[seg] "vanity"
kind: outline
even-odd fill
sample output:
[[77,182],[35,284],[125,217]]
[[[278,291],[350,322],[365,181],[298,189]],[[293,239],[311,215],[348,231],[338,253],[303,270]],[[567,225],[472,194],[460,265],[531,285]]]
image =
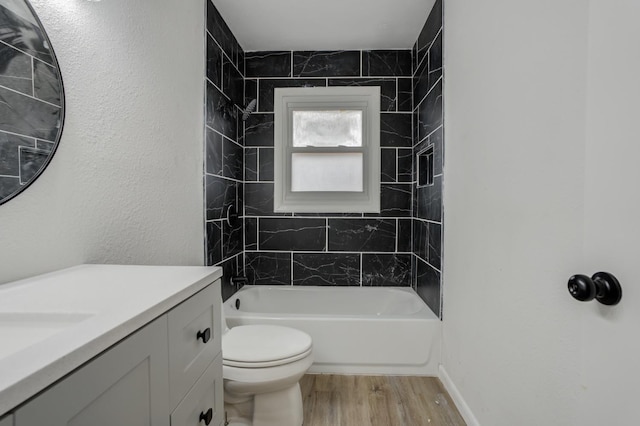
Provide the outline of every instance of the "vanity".
[[82,265],[0,286],[0,426],[73,425],[101,426],[128,425],[178,426],[187,425],[221,426],[224,422],[222,379],[220,289],[221,269],[216,267]]

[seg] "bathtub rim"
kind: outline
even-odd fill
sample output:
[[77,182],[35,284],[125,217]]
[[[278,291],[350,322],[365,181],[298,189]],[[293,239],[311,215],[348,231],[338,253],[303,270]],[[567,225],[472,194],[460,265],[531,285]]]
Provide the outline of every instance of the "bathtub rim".
[[[440,322],[441,320],[412,287],[399,286],[316,286],[265,284],[257,285],[245,285],[225,301],[224,300],[223,306],[226,318],[242,316],[247,318],[258,317],[278,318],[287,319],[302,316],[328,320],[338,318],[348,320],[359,320],[366,318],[373,321],[378,320],[400,320],[405,321],[414,319],[419,321],[428,320],[436,320]],[[306,314],[304,313],[274,313],[255,311],[248,311],[238,310],[234,308],[235,299],[243,292],[252,290],[254,289],[261,290],[294,291],[307,290],[330,291],[353,290],[374,292],[381,291],[397,291],[410,294],[421,304],[421,309],[417,312],[409,314],[381,314],[377,315],[369,314],[354,314],[342,313],[338,314],[332,313],[327,314],[319,313]]]

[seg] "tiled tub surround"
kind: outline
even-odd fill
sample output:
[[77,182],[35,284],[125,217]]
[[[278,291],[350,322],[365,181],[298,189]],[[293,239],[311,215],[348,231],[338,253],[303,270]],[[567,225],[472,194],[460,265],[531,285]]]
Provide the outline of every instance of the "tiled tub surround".
[[434,160],[434,185],[418,187],[416,174],[413,178],[413,246],[414,280],[417,292],[436,314],[441,315],[441,262],[442,214],[443,151],[442,44],[442,0],[437,0],[413,49],[414,65],[413,87],[414,105],[414,138],[413,155],[414,167],[417,167],[416,156],[429,146],[433,146]]
[[[214,265],[223,267],[222,293],[225,300],[238,289],[229,281],[232,276],[244,275],[242,211],[243,207],[244,151],[242,144],[243,128],[242,117],[244,82],[243,74],[244,53],[234,36],[210,0],[205,0],[207,17],[206,44],[206,102],[205,135],[205,172],[206,264],[210,266]],[[229,209],[234,209],[240,218],[234,220]]]
[[[329,285],[340,286],[411,286],[412,145],[412,56],[410,50],[386,50],[382,51],[303,51],[249,52],[245,53],[245,103],[254,98],[258,100],[257,111],[245,122],[245,191],[245,271],[251,284]],[[273,157],[274,135],[273,93],[276,87],[339,86],[381,86],[381,155],[382,159],[381,210],[380,214],[290,214],[273,212]]]
[[[239,288],[228,281],[231,276],[246,275],[252,284],[360,286],[413,286],[436,314],[440,315],[441,280],[442,190],[443,139],[442,124],[442,1],[437,1],[412,51],[407,50],[339,51],[288,51],[244,52],[214,6],[207,0],[207,66],[206,173],[207,265],[222,265],[225,274],[222,287],[225,300]],[[335,86],[341,85],[376,85],[381,87],[381,214],[290,214],[273,212],[274,147],[273,92],[276,87]],[[434,149],[435,180],[432,186],[417,188],[414,169],[416,154],[433,143]],[[238,112],[253,99],[257,99],[256,111],[243,123]],[[230,223],[226,220],[229,206],[235,206],[242,220]],[[244,99],[241,99],[240,81],[244,76]]]
[[4,6],[0,4],[0,201],[28,183],[45,165],[55,147],[55,141],[59,134],[62,123],[62,97],[59,72],[50,48],[40,42],[46,39],[39,26],[16,14]]

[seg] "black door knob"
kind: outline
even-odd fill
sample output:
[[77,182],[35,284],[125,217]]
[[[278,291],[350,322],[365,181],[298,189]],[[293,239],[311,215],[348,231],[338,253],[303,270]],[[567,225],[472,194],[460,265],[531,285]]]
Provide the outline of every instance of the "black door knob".
[[571,295],[576,299],[580,301],[589,301],[595,299],[599,302],[606,305],[615,305],[620,302],[622,295],[622,290],[620,284],[614,275],[606,272],[599,272],[590,277],[578,274],[571,277],[568,282],[568,289]]
[[197,334],[197,339],[201,339],[204,344],[205,344],[210,340],[211,334],[211,329],[209,328],[207,328],[203,331],[198,331]]

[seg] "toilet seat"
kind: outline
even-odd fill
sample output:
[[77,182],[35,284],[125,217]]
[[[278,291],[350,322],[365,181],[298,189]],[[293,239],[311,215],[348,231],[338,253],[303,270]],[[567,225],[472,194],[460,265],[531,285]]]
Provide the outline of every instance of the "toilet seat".
[[223,365],[241,368],[264,368],[278,366],[294,362],[304,358],[310,354],[312,349],[312,341],[309,335],[299,330],[287,327],[272,325],[249,325],[233,327],[222,336],[222,345]]
[[226,366],[251,369],[274,367],[295,362],[306,357],[310,355],[312,351],[312,348],[309,348],[308,350],[302,353],[289,358],[281,359],[272,361],[258,362],[241,362],[223,359],[223,365]]
[[305,354],[305,356],[295,361],[289,362],[279,365],[262,368],[250,368],[230,366],[223,362],[223,376],[226,390],[230,386],[235,386],[234,382],[238,384],[249,383],[257,384],[262,383],[268,384],[269,388],[278,388],[283,383],[290,383],[293,377],[297,381],[311,366],[313,362],[313,354],[311,350]]

